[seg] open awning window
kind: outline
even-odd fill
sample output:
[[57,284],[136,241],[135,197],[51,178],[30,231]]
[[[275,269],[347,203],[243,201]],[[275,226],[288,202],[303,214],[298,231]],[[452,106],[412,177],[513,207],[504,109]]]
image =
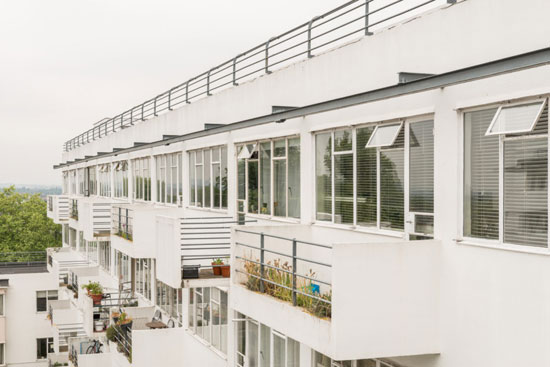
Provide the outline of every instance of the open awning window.
[[514,134],[532,132],[542,113],[545,105],[545,100],[541,100],[533,102],[519,105],[505,106],[499,107],[485,135],[491,135]]
[[248,144],[243,146],[242,146],[238,154],[238,159],[251,159],[256,158],[253,156],[257,155],[257,144]]
[[402,127],[402,122],[397,123],[382,125],[377,126],[372,134],[365,147],[367,148],[378,147],[385,147],[393,145]]

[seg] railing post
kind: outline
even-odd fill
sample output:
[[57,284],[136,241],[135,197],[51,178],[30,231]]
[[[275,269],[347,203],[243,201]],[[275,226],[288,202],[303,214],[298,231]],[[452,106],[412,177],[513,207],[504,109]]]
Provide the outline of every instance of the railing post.
[[126,229],[125,234],[127,240],[129,236],[128,217],[128,208],[126,208],[125,211],[126,212],[125,215]]
[[130,111],[130,124],[133,125],[133,109],[134,109],[133,107]]
[[308,33],[307,31],[308,38],[307,45],[308,49],[307,53],[308,57],[309,58],[313,57],[311,50],[311,33],[313,22],[320,18],[318,17],[320,16],[316,16],[312,18],[308,24]]
[[122,113],[120,117],[121,117],[120,122],[120,126],[122,130],[123,128],[123,119],[124,113]]
[[210,77],[211,71],[214,69],[210,69],[207,74],[207,96],[211,96],[210,89]]
[[172,111],[170,110],[172,110],[171,103],[171,97],[173,89],[170,89],[168,95],[168,110]]
[[269,71],[269,48],[270,42],[274,40],[275,38],[276,37],[272,37],[266,42],[265,51],[265,73],[270,75],[271,71]]
[[146,102],[142,103],[141,108],[141,121],[145,121],[144,112],[144,107],[145,103]]
[[189,82],[192,80],[188,80],[186,83],[186,102],[187,104],[191,103],[189,101],[189,90],[188,86],[189,88]]
[[365,35],[371,35],[374,33],[370,32],[369,31],[369,13],[370,15],[369,6],[370,2],[374,0],[366,0],[365,5]]
[[237,58],[241,55],[237,55],[233,60],[233,71],[232,73],[233,85],[236,86],[238,85],[236,77],[236,64]]
[[154,116],[158,116],[157,111],[157,102],[158,96],[154,98]]
[[122,217],[121,218],[122,209],[120,206],[118,209],[118,230],[119,234],[122,234],[121,227],[121,223],[122,225],[121,221]]
[[297,306],[296,287],[296,278],[297,256],[297,243],[296,239],[293,239],[292,242],[292,298],[293,306]]
[[260,249],[261,247],[260,254],[260,292],[263,293],[264,291],[264,280],[263,282],[264,276],[264,261],[265,257],[264,246],[264,241],[265,237],[263,232],[261,233],[260,242]]

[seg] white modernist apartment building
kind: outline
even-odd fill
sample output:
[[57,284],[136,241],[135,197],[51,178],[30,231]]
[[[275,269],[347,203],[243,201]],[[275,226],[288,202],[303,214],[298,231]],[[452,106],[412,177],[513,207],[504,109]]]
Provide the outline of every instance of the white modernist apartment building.
[[[63,248],[48,252],[48,270],[56,281],[56,299],[47,303],[53,345],[48,357],[51,365],[98,366],[381,367],[550,366],[550,258],[548,216],[548,98],[550,94],[550,49],[548,44],[550,3],[540,0],[517,1],[507,0],[425,1],[353,0],[281,34],[114,117],[103,120],[63,145],[62,161],[54,167],[63,175],[63,195],[48,197],[48,215],[63,226]],[[99,283],[103,288],[93,300],[81,286]]]

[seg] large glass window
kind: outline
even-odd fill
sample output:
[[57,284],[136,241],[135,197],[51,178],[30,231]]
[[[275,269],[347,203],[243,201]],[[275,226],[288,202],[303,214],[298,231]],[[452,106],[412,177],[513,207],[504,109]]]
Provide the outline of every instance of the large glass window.
[[296,137],[249,143],[237,147],[238,155],[238,211],[243,214],[248,213],[300,218],[300,139]]
[[88,196],[93,195],[97,195],[98,194],[97,187],[97,181],[96,166],[91,166],[93,167],[87,167],[86,169],[87,183],[87,191],[86,195]]
[[136,291],[146,298],[151,300],[151,293],[152,265],[151,267],[152,262],[151,259],[136,259],[135,277],[134,277],[136,284]]
[[228,297],[226,291],[215,287],[209,288],[192,288],[189,290],[190,294],[189,313],[188,319],[189,327],[195,334],[210,344],[215,348],[225,354],[227,353],[228,313]]
[[157,185],[156,199],[158,203],[178,204],[181,202],[182,192],[182,153],[173,153],[171,154],[162,155],[154,157],[156,161]]
[[190,205],[200,207],[220,209],[227,208],[227,197],[228,193],[227,180],[227,148],[224,146],[193,151],[189,152],[189,159],[190,165],[189,169],[190,175]]
[[[349,128],[320,133],[315,135],[316,209],[316,220],[321,221],[401,231],[405,231],[405,200],[409,200],[411,220],[419,223],[417,233],[414,224],[408,233],[429,236],[433,236],[433,121],[428,121],[380,124],[355,128]],[[409,168],[409,193],[405,192],[405,167],[407,163]],[[409,161],[405,162],[405,150],[409,151]],[[410,138],[404,139],[408,130]]]
[[85,177],[85,168],[82,168],[77,170],[78,184],[78,194],[81,195],[86,195],[86,189],[87,181]]
[[237,366],[274,367],[296,367],[300,366],[300,343],[256,321],[246,317],[240,313],[236,313],[236,323],[237,341],[235,350],[236,354]]
[[137,200],[151,201],[151,182],[150,161],[149,157],[142,158],[136,159],[132,161],[133,165],[134,175],[133,179],[134,181],[134,198]]
[[111,249],[110,242],[108,241],[100,241],[99,244],[99,264],[105,271],[110,272],[111,266],[110,261],[111,263]]
[[541,102],[508,107],[493,108],[465,113],[464,130],[464,236],[499,241],[504,243],[548,248],[548,111],[547,107],[539,114],[537,108],[541,108]]
[[99,191],[99,195],[105,197],[111,197],[111,164],[102,164],[98,166],[98,175]]
[[182,288],[176,289],[171,287],[165,284],[157,279],[155,283],[156,283],[156,304],[178,322],[179,325],[182,325]]
[[121,198],[128,198],[128,161],[121,161],[113,164],[114,178],[114,197]]

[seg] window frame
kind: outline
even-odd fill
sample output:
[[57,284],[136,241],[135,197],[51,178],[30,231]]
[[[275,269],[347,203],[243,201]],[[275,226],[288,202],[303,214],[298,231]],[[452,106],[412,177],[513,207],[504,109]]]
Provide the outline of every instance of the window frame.
[[[498,108],[484,136],[499,135],[525,134],[533,131],[536,125],[543,113],[545,107],[547,103],[546,98],[542,99],[539,99],[506,104],[501,104]],[[503,109],[517,107],[540,103],[538,102],[542,102],[540,107],[535,118],[531,124],[529,129],[519,130],[513,131],[493,132],[491,131],[499,117]]]
[[[223,168],[228,168],[228,149],[227,145],[216,145],[203,148],[188,150],[189,174],[189,179],[194,178],[194,183],[188,187],[189,207],[200,209],[206,209],[227,212],[228,208],[228,194],[229,190],[228,179],[228,175],[223,175]],[[220,179],[226,178],[227,185],[225,195],[226,205],[224,206],[224,202],[223,181],[221,185],[219,196],[219,206],[214,206],[215,200],[214,166],[219,165],[220,175]],[[210,188],[209,190],[210,202],[209,206],[204,205],[206,201],[205,179],[205,155],[207,151],[210,156],[208,169],[210,173]],[[202,205],[198,206],[198,201],[197,169],[202,169],[202,185],[201,192],[203,197],[201,201]],[[220,156],[215,161],[213,154],[214,150],[218,150]],[[202,153],[202,159],[199,164],[196,158],[198,153]],[[222,161],[224,156],[223,151],[225,148],[225,163]],[[191,169],[193,169],[193,176],[191,176]],[[193,192],[194,198],[190,199]],[[194,166],[191,168],[191,163]]]
[[[238,215],[255,216],[268,219],[276,219],[295,222],[301,221],[301,199],[297,217],[289,216],[289,195],[288,191],[289,185],[289,140],[298,139],[300,143],[300,162],[303,153],[301,152],[302,140],[300,134],[295,134],[276,137],[235,143],[236,159],[236,176],[235,194],[237,205],[236,210]],[[260,190],[262,183],[261,147],[263,143],[270,143],[270,179],[269,210],[269,214],[261,213],[260,203],[261,199]],[[274,161],[286,161],[285,168],[285,216],[275,215],[274,194],[275,187],[274,176]],[[248,196],[249,190],[249,161],[258,163],[258,173],[257,177],[258,191],[258,213],[253,213],[249,212],[249,200]],[[238,194],[239,186],[238,165],[240,160],[244,161],[245,198],[240,200]],[[285,157],[275,157],[275,141],[285,140]],[[253,146],[252,152],[249,151],[249,158],[243,158],[238,150],[242,147],[246,149],[249,144]],[[251,158],[256,149],[258,152],[258,158]],[[298,178],[301,186],[301,177],[302,169],[300,169]],[[239,210],[239,204],[242,204],[243,210]]]
[[[153,203],[176,207],[181,205],[183,197],[183,152],[179,150],[177,151],[154,155],[153,158],[155,162],[156,182],[156,190],[150,194],[154,197]],[[172,197],[172,191],[175,187],[177,201],[173,202]],[[172,168],[176,168],[176,179],[174,180],[172,173]],[[175,156],[176,165],[173,164],[174,160]],[[161,182],[165,183],[163,188],[162,187]]]
[[[420,235],[414,232],[414,218],[418,215],[436,216],[432,213],[410,212],[410,126],[416,123],[431,121],[435,127],[435,117],[432,113],[419,116],[401,118],[388,121],[384,121],[344,126],[316,131],[312,133],[313,176],[312,211],[313,224],[319,225],[358,230],[366,232],[382,234],[398,237],[405,237]],[[400,127],[396,137],[400,135],[402,129],[404,133],[404,143],[403,148],[394,148],[404,150],[403,188],[404,212],[403,230],[381,227],[381,188],[380,165],[380,151],[392,150],[383,146],[359,147],[357,141],[357,130],[364,128],[372,127],[376,128],[381,125],[394,125],[399,123]],[[340,152],[334,152],[334,133],[341,130],[351,130],[352,134],[353,174],[353,223],[337,223],[333,220],[335,215],[334,194],[334,156],[341,154],[350,154],[350,151]],[[357,195],[357,149],[376,149],[377,181],[376,226],[366,226],[358,224]],[[317,220],[317,209],[316,148],[316,135],[331,133],[331,157],[332,163],[331,167],[332,217],[330,221]],[[435,171],[435,160],[434,162],[434,173]]]
[[[58,300],[59,298],[59,294],[58,290],[52,289],[54,290],[36,290],[35,293],[35,309],[36,313],[47,313],[49,309],[49,301],[52,300]],[[45,298],[46,302],[46,306],[45,310],[38,310],[38,298],[39,300],[38,293],[41,292],[45,292],[46,294]],[[55,292],[56,294],[56,298],[54,298],[50,299],[50,295],[48,294],[51,292]]]
[[[550,111],[548,121],[548,134],[528,135],[532,130],[520,134],[526,134],[522,137],[515,136],[506,138],[504,134],[494,134],[499,136],[499,234],[499,238],[495,239],[479,238],[465,235],[464,229],[465,221],[464,202],[465,198],[464,193],[465,178],[466,174],[465,147],[466,138],[465,131],[466,113],[482,111],[496,108],[495,117],[502,106],[519,105],[530,104],[528,103],[539,101],[540,99],[529,98],[513,103],[496,102],[478,106],[467,107],[461,108],[458,115],[459,125],[459,161],[459,215],[457,232],[460,237],[454,241],[457,243],[462,244],[479,246],[502,250],[550,255],[550,224],[548,227],[548,236],[547,247],[538,247],[534,246],[509,243],[503,241],[504,229],[504,207],[503,203],[504,189],[503,175],[504,155],[504,142],[508,140],[525,139],[541,139],[546,137],[548,142],[548,181],[550,185]],[[550,223],[550,186],[548,186],[548,217]],[[544,97],[545,103],[543,103],[542,112],[546,106],[550,107],[548,97]],[[534,131],[542,113],[537,116],[533,127]],[[494,121],[494,116],[487,131],[488,132]]]
[[[54,347],[54,338],[52,337],[44,337],[42,338],[37,338],[36,341],[36,361],[40,361],[44,360],[48,358],[48,354],[53,353],[55,352]],[[39,353],[39,348],[40,344],[44,342],[45,340],[46,354],[43,358]]]
[[[222,355],[227,356],[229,352],[229,293],[227,289],[223,289],[223,287],[196,287],[194,288],[189,288],[189,306],[191,306],[191,310],[187,310],[188,314],[187,327],[191,334],[198,338],[204,343]],[[201,304],[205,304],[204,299],[205,292],[203,290],[207,288],[209,289],[209,300],[207,305],[210,309],[208,323],[209,333],[208,331],[209,339],[208,341],[203,335],[197,333],[197,329],[199,318],[199,311],[198,313],[199,304],[197,301],[199,295],[201,299]],[[214,335],[213,330],[213,304],[218,305],[219,309],[220,325],[219,344],[219,348],[213,344]],[[223,324],[221,320],[224,316],[222,312],[222,293],[225,293],[226,297],[225,312],[225,324]],[[223,325],[226,325],[225,345],[226,351],[222,350],[223,330]],[[215,300],[213,296],[213,289],[217,289],[219,293],[219,300]],[[204,320],[204,311],[202,311],[200,320]]]
[[[131,159],[132,167],[132,174],[133,188],[132,197],[135,201],[142,202],[152,202],[152,179],[151,175],[152,165],[152,158],[149,156],[142,157]],[[148,180],[148,186],[144,183]],[[147,162],[147,167],[145,167],[145,162]],[[146,185],[149,188],[146,191]],[[139,178],[140,179],[139,186],[138,183]]]
[[[393,145],[394,144],[402,129],[405,121],[401,121],[397,123],[387,123],[377,124],[366,145],[365,144],[365,148],[376,148],[389,147]],[[398,126],[398,127],[394,135],[389,144],[371,144],[375,136],[379,129],[384,128],[388,128],[392,126]]]

